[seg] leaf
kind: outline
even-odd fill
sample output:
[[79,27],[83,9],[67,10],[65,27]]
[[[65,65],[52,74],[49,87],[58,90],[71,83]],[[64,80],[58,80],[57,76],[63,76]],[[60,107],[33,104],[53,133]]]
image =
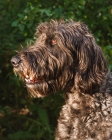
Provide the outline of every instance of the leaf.
[[37,111],[40,119],[47,128],[49,129],[49,120],[48,115],[45,109],[44,109],[40,107],[38,107]]
[[106,49],[111,50],[112,48],[112,46],[108,45],[107,47],[106,45]]
[[19,27],[20,30],[23,31],[25,27],[24,25],[20,24]]
[[18,25],[18,21],[13,21],[15,22],[12,22],[11,26],[14,27],[16,27]]
[[24,139],[28,138],[26,139],[32,138],[35,136],[33,135],[27,131],[28,132],[20,130],[19,131],[13,134],[9,134],[8,137],[9,138],[12,140],[17,140]]
[[51,10],[49,9],[43,9],[39,11],[42,13],[44,13],[48,16],[52,15],[51,14]]
[[20,18],[23,18],[25,16],[22,14],[18,14],[19,19]]

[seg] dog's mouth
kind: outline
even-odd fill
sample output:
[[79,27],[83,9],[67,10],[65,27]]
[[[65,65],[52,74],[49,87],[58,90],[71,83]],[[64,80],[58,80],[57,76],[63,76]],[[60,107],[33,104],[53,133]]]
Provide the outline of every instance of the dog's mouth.
[[26,75],[24,79],[26,87],[31,88],[29,89],[37,90],[38,85],[42,83],[42,79],[40,78],[36,79],[38,78],[32,78],[27,75]]
[[39,73],[36,73],[30,70],[30,68],[26,69],[26,68],[25,66],[23,71],[23,68],[19,69],[16,69],[15,67],[14,71],[15,75],[18,75],[23,82],[24,86],[25,86],[32,97],[43,97],[48,95],[49,93],[57,91],[56,90],[55,86],[56,84],[56,80],[53,80],[48,77],[45,74],[41,73],[43,74]]
[[[20,76],[26,85],[27,86],[32,85],[32,88],[34,84],[35,85],[41,83],[43,81],[41,77],[39,76],[30,76],[27,74],[21,73],[23,72],[17,72],[15,69],[14,73],[15,71],[15,74]],[[36,77],[37,77],[37,78],[36,79]]]
[[26,75],[24,79],[25,83],[28,84],[36,84],[42,82],[42,80],[39,76],[38,79],[32,78],[27,75]]
[[41,84],[43,82],[42,77],[41,79],[38,75],[38,78],[33,78],[28,75],[24,76],[24,79],[23,80],[26,86],[27,87],[34,90],[37,90],[40,83]]

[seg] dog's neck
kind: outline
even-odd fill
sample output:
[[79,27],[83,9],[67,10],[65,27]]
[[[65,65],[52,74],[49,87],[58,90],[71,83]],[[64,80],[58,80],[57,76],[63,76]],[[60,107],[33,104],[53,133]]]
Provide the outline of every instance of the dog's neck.
[[[110,108],[110,107],[112,100],[112,95],[111,91],[112,86],[109,85],[112,84],[112,73],[108,72],[105,79],[104,84],[103,82],[101,88],[100,88],[96,90],[98,91],[93,94],[88,93],[86,94],[76,90],[73,88],[72,87],[71,91],[66,93],[66,104],[69,105],[70,110],[73,110],[77,115],[81,113],[82,115],[86,115],[90,113],[91,110],[95,111],[93,110],[97,109],[97,111],[100,107],[102,103],[103,104],[102,102],[105,102],[107,98],[109,99],[109,103],[108,107]],[[103,107],[102,108],[103,110]]]

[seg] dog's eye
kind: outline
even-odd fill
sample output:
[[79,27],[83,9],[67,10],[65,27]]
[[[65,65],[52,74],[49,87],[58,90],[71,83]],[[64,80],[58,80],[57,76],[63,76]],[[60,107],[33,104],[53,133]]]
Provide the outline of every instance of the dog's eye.
[[52,45],[56,45],[57,43],[56,39],[52,39],[51,42]]
[[46,42],[46,44],[50,44],[48,45],[53,46],[57,44],[57,43],[56,39],[47,39]]

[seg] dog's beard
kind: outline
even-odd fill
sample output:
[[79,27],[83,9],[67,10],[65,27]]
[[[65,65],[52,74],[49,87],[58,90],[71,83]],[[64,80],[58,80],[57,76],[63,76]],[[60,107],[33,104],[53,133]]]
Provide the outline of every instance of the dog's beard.
[[52,80],[51,80],[47,82],[45,81],[41,81],[34,83],[26,83],[26,86],[31,97],[35,97],[33,98],[40,97],[44,97],[50,94],[51,93],[56,91],[56,81]]

